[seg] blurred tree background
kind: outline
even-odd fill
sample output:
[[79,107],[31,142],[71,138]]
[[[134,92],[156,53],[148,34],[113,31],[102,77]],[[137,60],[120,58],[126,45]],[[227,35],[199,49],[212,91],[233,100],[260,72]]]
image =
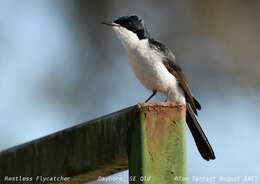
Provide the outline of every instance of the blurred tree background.
[[[188,156],[190,183],[196,183],[192,176],[259,176],[260,170],[258,165],[260,152],[259,142],[260,136],[258,132],[260,126],[258,122],[260,118],[260,71],[259,51],[260,45],[260,2],[252,0],[248,1],[236,0],[214,0],[210,1],[202,0],[166,0],[162,1],[148,0],[139,1],[135,0],[127,1],[112,0],[108,1],[60,0],[55,1],[47,0],[28,1],[8,0],[0,0],[0,7],[0,109],[0,150],[4,149],[48,134],[87,120],[118,110],[145,100],[150,93],[138,82],[127,62],[127,56],[121,44],[111,29],[100,24],[104,20],[112,20],[122,15],[137,14],[143,18],[152,36],[164,43],[173,50],[179,63],[186,74],[195,95],[201,102],[203,109],[198,116],[215,150],[217,159],[210,162],[206,162],[200,158],[190,134],[187,132],[188,148]],[[158,95],[154,100],[162,100],[163,96]],[[123,174],[127,183],[126,174]],[[216,183],[224,183],[222,180]]]

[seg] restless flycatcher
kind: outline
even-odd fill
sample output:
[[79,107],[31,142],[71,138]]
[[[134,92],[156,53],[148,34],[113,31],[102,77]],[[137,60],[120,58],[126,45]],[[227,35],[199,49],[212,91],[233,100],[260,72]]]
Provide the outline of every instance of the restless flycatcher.
[[135,15],[130,16],[123,16],[111,22],[102,22],[106,25],[111,26],[118,37],[128,52],[129,62],[136,76],[144,86],[152,92],[151,96],[145,101],[147,102],[158,92],[164,93],[167,97],[166,101],[170,101],[185,105],[187,110],[186,115],[186,121],[201,155],[206,160],[216,159],[212,148],[196,117],[197,111],[201,109],[201,105],[193,96],[183,72],[176,62],[174,54],[163,44],[152,38],[146,28],[142,19]]

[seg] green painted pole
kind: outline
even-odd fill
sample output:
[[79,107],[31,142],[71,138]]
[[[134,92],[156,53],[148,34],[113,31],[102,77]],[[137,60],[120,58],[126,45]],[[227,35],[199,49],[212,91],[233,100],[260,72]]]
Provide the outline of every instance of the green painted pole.
[[184,106],[179,106],[175,104],[163,103],[159,104],[139,104],[139,118],[131,127],[129,138],[130,142],[128,155],[129,173],[129,183],[168,184],[174,184],[187,183],[186,160],[185,130],[185,112],[186,110]]

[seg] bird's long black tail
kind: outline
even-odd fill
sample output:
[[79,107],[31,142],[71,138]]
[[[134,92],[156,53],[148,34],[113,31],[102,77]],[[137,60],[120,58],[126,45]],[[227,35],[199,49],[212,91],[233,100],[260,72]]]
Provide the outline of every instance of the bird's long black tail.
[[198,122],[194,113],[190,105],[188,104],[187,103],[186,121],[189,128],[195,141],[195,142],[200,153],[203,158],[208,161],[212,159],[212,160],[215,159],[215,155],[213,150],[207,138]]

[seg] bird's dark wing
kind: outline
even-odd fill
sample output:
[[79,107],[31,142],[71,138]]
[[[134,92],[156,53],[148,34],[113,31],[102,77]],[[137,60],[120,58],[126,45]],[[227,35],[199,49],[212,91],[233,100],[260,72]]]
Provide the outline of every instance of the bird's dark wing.
[[199,103],[193,96],[187,82],[186,83],[186,79],[181,69],[176,63],[171,60],[170,60],[167,58],[166,57],[163,61],[163,63],[167,69],[171,74],[175,76],[175,77],[179,83],[180,86],[184,92],[186,100],[191,106],[195,114],[197,114],[196,108],[199,109],[201,109],[201,107]]
[[158,52],[164,53],[163,54],[163,63],[167,69],[171,74],[175,76],[175,77],[178,81],[180,86],[184,92],[186,100],[191,106],[195,114],[197,114],[197,110],[196,109],[200,110],[201,108],[200,104],[193,96],[187,82],[186,78],[181,69],[176,63],[175,61],[175,57],[173,53],[167,47],[161,43],[153,39],[149,39],[149,43],[151,48],[158,50]]

